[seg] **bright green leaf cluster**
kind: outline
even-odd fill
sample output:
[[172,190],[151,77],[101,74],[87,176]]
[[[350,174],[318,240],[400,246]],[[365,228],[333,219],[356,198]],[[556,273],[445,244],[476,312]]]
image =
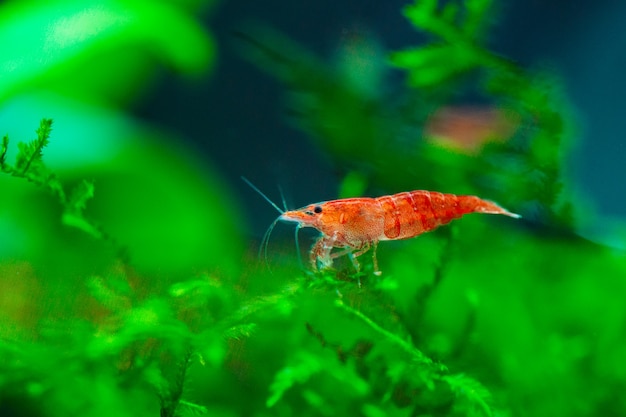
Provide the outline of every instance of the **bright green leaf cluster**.
[[448,2],[439,8],[439,2],[435,0],[419,1],[405,7],[404,14],[415,27],[433,36],[436,40],[434,44],[427,47],[417,47],[393,53],[390,58],[393,65],[409,70],[409,82],[414,88],[426,87],[445,82],[452,78],[463,74],[482,65],[491,64],[498,61],[480,48],[488,20],[487,15],[491,8],[491,0],[472,0],[461,2]]
[[36,174],[42,165],[43,149],[48,145],[52,124],[52,119],[42,119],[40,126],[36,131],[37,137],[36,139],[28,143],[22,142],[18,143],[19,152],[16,157],[16,161],[15,168],[21,175],[25,175],[28,170]]

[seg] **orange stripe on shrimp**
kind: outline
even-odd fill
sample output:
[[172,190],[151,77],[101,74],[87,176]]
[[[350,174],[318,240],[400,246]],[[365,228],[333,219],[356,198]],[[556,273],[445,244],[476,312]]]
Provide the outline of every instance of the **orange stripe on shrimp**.
[[[310,251],[310,263],[314,270],[332,267],[333,259],[350,254],[357,271],[359,267],[356,258],[373,248],[374,274],[380,275],[376,258],[376,249],[378,241],[408,239],[433,230],[469,213],[499,214],[517,218],[522,216],[506,210],[495,203],[472,196],[448,194],[421,190],[401,193],[375,198],[351,198],[315,203],[296,210],[283,211],[244,178],[244,180],[274,206],[281,214],[268,230],[267,238],[273,227],[279,220],[298,223],[298,227],[311,227],[317,229],[321,234]],[[332,252],[334,248],[341,248],[341,251]]]

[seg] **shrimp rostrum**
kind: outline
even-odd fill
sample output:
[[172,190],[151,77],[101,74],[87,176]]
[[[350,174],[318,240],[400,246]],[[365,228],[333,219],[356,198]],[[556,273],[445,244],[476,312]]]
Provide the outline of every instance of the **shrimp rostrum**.
[[298,227],[311,227],[317,229],[321,234],[310,250],[310,262],[313,269],[318,270],[332,267],[333,259],[348,254],[358,271],[359,265],[356,258],[371,249],[373,250],[374,273],[380,275],[376,259],[376,250],[378,241],[407,239],[415,237],[470,213],[500,214],[516,218],[520,216],[505,209],[494,203],[477,197],[418,190],[374,198],[347,198],[311,204],[299,209],[284,212],[274,205],[282,213],[274,223],[280,220],[298,223]]

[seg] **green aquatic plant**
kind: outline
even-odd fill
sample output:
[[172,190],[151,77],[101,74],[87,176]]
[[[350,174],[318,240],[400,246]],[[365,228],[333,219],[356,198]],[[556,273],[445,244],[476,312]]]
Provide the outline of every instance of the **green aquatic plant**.
[[[296,126],[310,134],[313,141],[328,153],[343,176],[358,175],[371,187],[391,193],[419,188],[488,197],[507,207],[529,206],[532,220],[553,227],[572,228],[573,216],[561,175],[564,139],[568,126],[567,112],[557,77],[545,71],[527,70],[492,52],[485,46],[491,1],[446,2],[441,8],[438,1],[419,1],[404,7],[404,14],[414,27],[429,36],[430,42],[390,53],[389,63],[406,74],[408,88],[391,96],[382,93],[373,97],[342,81],[341,73],[283,35],[267,27],[254,27],[241,36],[250,47],[247,54],[253,61],[289,86],[288,102],[289,113]],[[481,152],[473,153],[455,152],[428,138],[426,125],[437,110],[463,102],[466,95],[478,95],[494,108],[503,110],[519,128],[510,138],[475,145]],[[342,197],[355,196],[362,187]]]
[[[278,276],[266,276],[257,270],[245,294],[236,288],[242,284],[205,274],[172,284],[163,291],[136,283],[146,280],[123,263],[106,274],[86,280],[90,295],[97,302],[86,318],[48,322],[41,332],[37,343],[4,339],[0,344],[5,360],[2,366],[3,407],[10,410],[28,398],[36,398],[42,407],[63,412],[89,407],[94,415],[106,415],[114,410],[129,415],[160,415],[228,414],[224,409],[261,415],[265,405],[282,414],[295,406],[301,414],[404,415],[411,411],[436,415],[497,415],[503,407],[517,407],[506,390],[485,371],[486,383],[473,376],[481,367],[474,357],[489,345],[498,352],[503,341],[498,341],[496,326],[479,341],[474,335],[496,324],[484,317],[500,287],[508,288],[514,279],[528,284],[529,278],[502,249],[509,238],[491,231],[495,239],[488,251],[499,251],[505,262],[485,264],[484,250],[461,238],[458,228],[451,228],[438,239],[426,239],[417,253],[398,247],[397,256],[382,279],[369,274],[362,275],[362,288],[356,286],[356,277],[341,271],[314,277],[274,270]],[[554,239],[543,243],[539,254],[571,253],[584,262],[585,270],[609,269],[611,254],[573,242],[565,246]],[[498,317],[528,335],[535,331],[525,327],[519,307],[509,295],[507,313],[496,305]],[[529,244],[517,244],[515,255],[529,268],[539,271],[551,261],[536,258]],[[441,331],[452,322],[463,325],[456,341]],[[585,277],[571,267],[562,273],[577,279],[582,290]],[[561,349],[574,349],[566,339],[553,339]],[[440,321],[438,333],[432,316],[445,318],[454,311],[450,321]],[[487,272],[501,282],[476,281]],[[550,366],[544,360],[557,360],[536,356],[537,367]],[[476,239],[479,233],[467,226],[462,231]],[[418,277],[410,268],[416,263],[423,266]],[[515,231],[518,243],[531,238]],[[97,386],[100,396],[86,395]],[[438,311],[440,298],[448,312]],[[204,384],[214,389],[210,395],[203,390]],[[483,366],[494,366],[486,357]],[[509,346],[509,354],[515,354],[515,347]],[[234,383],[232,374],[243,380]],[[245,395],[245,404],[236,399]],[[409,253],[413,262],[402,257]]]
[[37,137],[29,142],[19,142],[17,154],[13,165],[7,162],[7,155],[9,144],[8,134],[3,136],[0,151],[0,171],[18,178],[22,178],[43,188],[57,198],[63,209],[62,219],[64,224],[75,227],[97,238],[103,238],[103,232],[94,224],[84,217],[84,211],[87,201],[93,198],[94,186],[92,182],[84,180],[68,192],[57,176],[46,167],[43,161],[43,150],[48,145],[52,127],[52,119],[42,119],[36,133]]

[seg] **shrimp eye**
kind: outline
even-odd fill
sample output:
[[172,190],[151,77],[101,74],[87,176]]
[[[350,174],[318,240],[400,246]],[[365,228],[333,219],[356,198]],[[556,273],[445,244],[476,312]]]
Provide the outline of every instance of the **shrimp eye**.
[[315,206],[314,208],[314,212],[318,214],[322,212],[322,207],[318,205],[319,206]]

